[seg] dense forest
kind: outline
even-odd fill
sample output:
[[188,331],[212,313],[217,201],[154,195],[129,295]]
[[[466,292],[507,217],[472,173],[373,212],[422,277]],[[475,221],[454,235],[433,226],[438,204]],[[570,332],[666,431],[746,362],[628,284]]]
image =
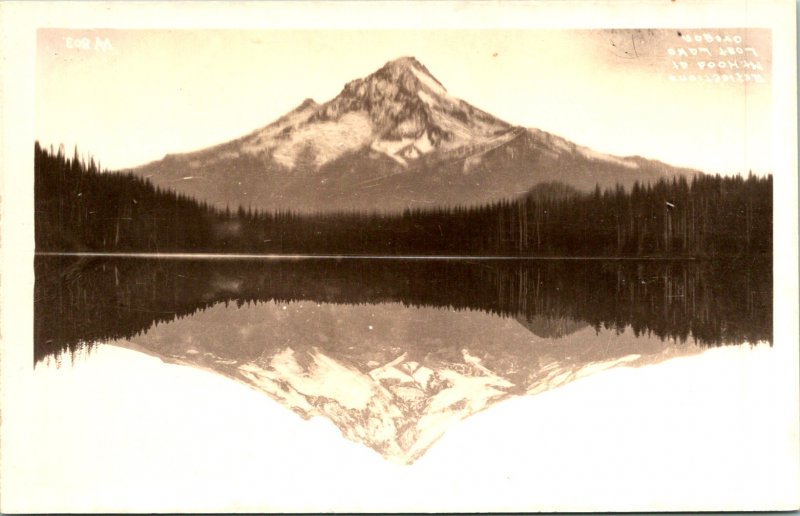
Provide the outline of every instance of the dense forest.
[[37,251],[154,252],[223,252],[258,253],[370,255],[538,256],[570,256],[689,257],[772,253],[772,176],[727,177],[704,175],[660,180],[652,184],[635,184],[629,191],[621,188],[585,193],[557,184],[541,184],[520,198],[505,200],[482,206],[444,207],[395,213],[319,213],[265,212],[239,207],[221,211],[182,195],[157,188],[146,180],[129,175],[102,171],[92,158],[82,159],[76,151],[70,159],[63,150],[44,149],[35,144],[35,227]]
[[[768,257],[753,257],[707,261],[463,260],[383,260],[355,259],[243,260],[197,260],[42,256],[35,258],[34,347],[35,361],[72,352],[91,343],[133,338],[156,326],[223,303],[239,306],[252,303],[313,301],[317,303],[358,304],[398,302],[408,306],[480,311],[515,319],[541,338],[558,338],[586,326],[619,330],[629,328],[635,333],[711,345],[772,341],[772,266]],[[220,341],[219,347],[235,346],[234,342]]]

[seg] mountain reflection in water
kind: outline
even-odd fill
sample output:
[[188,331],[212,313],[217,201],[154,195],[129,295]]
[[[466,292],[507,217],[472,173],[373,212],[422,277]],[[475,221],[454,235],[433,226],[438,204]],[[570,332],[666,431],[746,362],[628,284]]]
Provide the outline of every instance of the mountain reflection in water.
[[105,341],[154,355],[163,360],[208,369],[254,387],[305,418],[321,415],[335,423],[347,438],[366,444],[394,462],[409,463],[421,456],[453,423],[509,397],[546,391],[585,375],[622,364],[636,366],[701,351],[703,346],[772,340],[772,265],[758,260],[721,262],[485,261],[274,260],[268,261],[35,258],[35,361],[56,358]]

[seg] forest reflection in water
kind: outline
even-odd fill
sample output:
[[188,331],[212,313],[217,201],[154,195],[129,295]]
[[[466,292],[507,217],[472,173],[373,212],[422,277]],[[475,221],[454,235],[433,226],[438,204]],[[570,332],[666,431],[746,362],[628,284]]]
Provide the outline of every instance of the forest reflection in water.
[[56,360],[106,342],[154,355],[163,360],[208,369],[254,387],[304,417],[322,415],[334,422],[349,439],[368,445],[387,458],[403,463],[413,462],[445,431],[447,426],[510,396],[540,392],[614,365],[642,365],[700,351],[704,346],[772,341],[772,264],[758,259],[719,261],[584,261],[488,260],[460,261],[339,259],[246,260],[95,259],[41,256],[36,258],[35,317],[35,361]]

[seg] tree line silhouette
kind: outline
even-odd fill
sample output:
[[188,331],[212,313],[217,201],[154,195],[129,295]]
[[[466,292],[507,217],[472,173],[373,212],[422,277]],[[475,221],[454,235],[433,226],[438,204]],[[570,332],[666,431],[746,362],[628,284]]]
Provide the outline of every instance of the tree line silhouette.
[[450,260],[446,261],[343,259],[261,260],[199,260],[119,258],[79,258],[64,256],[39,256],[35,257],[34,347],[36,363],[48,356],[57,357],[93,343],[132,338],[157,325],[188,316],[221,302],[234,308],[250,303],[311,301],[316,303],[361,304],[396,302],[413,307],[433,307],[456,310],[477,310],[503,317],[514,317],[539,336],[553,338],[585,326],[621,331],[629,327],[635,333],[713,345],[772,340],[772,261],[761,257],[700,261]]
[[371,255],[538,256],[709,256],[772,253],[772,176],[725,177],[708,175],[663,179],[651,184],[635,184],[629,191],[621,187],[584,193],[559,184],[540,184],[520,198],[499,201],[481,206],[462,206],[407,210],[402,213],[324,213],[302,214],[284,211],[271,212],[241,207],[221,210],[183,195],[153,186],[148,180],[136,176],[102,171],[92,158],[67,157],[63,149],[44,149],[35,143],[35,215],[36,246],[39,251],[158,252],[211,252]]

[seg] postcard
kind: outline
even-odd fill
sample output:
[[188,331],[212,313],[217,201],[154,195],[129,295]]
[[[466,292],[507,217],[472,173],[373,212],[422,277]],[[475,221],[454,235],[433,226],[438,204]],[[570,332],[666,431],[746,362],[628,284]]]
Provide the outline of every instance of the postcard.
[[798,423],[798,331],[795,4],[787,1],[601,1],[593,2],[172,2],[3,3],[2,402],[0,499],[4,513],[187,512],[561,512],[791,510],[800,507],[800,441]]

